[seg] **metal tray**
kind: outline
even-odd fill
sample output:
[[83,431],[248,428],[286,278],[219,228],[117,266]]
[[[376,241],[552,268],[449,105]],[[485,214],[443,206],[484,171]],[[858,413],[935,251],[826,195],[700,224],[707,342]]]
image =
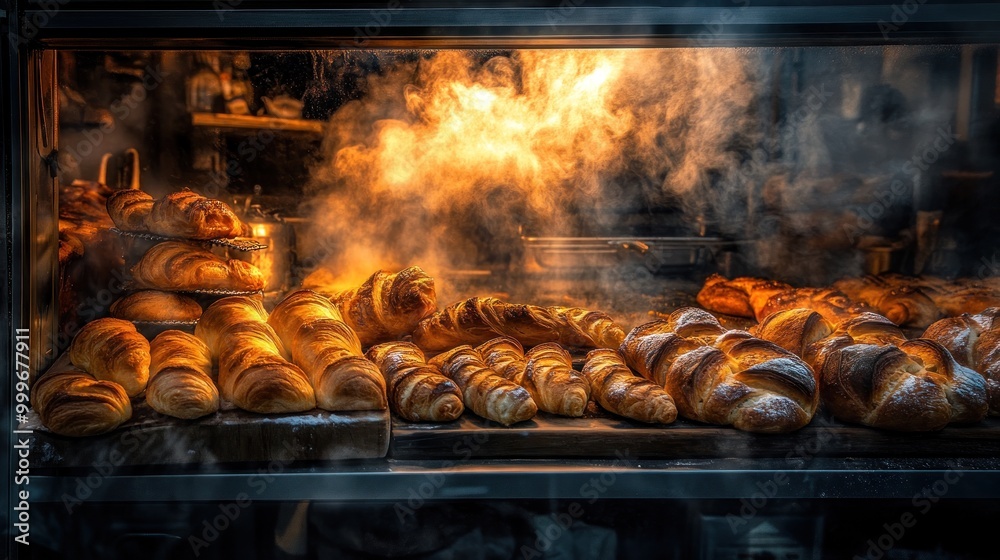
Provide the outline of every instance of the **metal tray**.
[[614,267],[629,262],[639,262],[654,272],[663,269],[697,269],[709,263],[718,250],[738,242],[715,237],[537,237],[521,236],[526,258],[544,269],[572,269]]
[[268,246],[253,239],[245,238],[221,238],[204,240],[162,236],[145,232],[134,232],[121,230],[115,227],[113,227],[109,230],[124,237],[143,239],[155,241],[182,241],[199,244],[208,244],[220,246],[246,252],[257,251],[268,248]]

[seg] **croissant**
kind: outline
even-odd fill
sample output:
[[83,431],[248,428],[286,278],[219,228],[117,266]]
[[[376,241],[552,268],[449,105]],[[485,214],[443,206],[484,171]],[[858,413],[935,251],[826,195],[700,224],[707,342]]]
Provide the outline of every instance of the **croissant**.
[[125,189],[116,191],[108,197],[106,205],[108,213],[117,228],[124,231],[139,232],[149,231],[149,219],[154,203],[153,197],[143,191],[136,189]]
[[590,398],[590,382],[573,370],[571,355],[557,343],[544,343],[533,348],[525,354],[527,365],[523,379],[523,384],[540,410],[570,417],[579,417],[583,415]]
[[99,380],[113,381],[122,386],[129,397],[135,397],[145,389],[149,377],[150,349],[147,340],[139,333],[131,322],[113,318],[102,318],[86,324],[77,334],[72,341],[69,352],[70,358],[73,364],[89,373]]
[[201,240],[238,237],[249,233],[244,225],[229,206],[220,200],[207,198],[186,188],[180,191],[170,194],[154,202],[147,220],[149,231],[162,236]]
[[931,298],[917,286],[898,286],[878,276],[867,276],[863,278],[845,278],[834,283],[834,288],[838,289],[854,300],[868,305],[897,325],[905,325],[925,327],[940,318],[940,311]]
[[943,319],[931,325],[923,334],[923,338],[934,340],[949,350],[958,363],[983,375],[986,381],[989,405],[989,414],[1000,415],[1000,308],[994,307],[974,315],[965,314],[959,317]]
[[31,405],[38,413],[44,426],[54,433],[65,436],[78,437],[102,434],[113,430],[132,417],[131,401],[122,386],[114,382],[98,380],[84,371],[70,369],[44,375],[32,386],[30,399]]
[[881,346],[870,344],[853,344],[831,355],[826,361],[821,375],[823,402],[837,418],[879,428],[906,431],[924,431],[941,429],[950,423],[978,422],[984,419],[987,413],[986,386],[982,376],[958,364],[945,348],[931,340],[918,339],[905,342],[898,346]]
[[502,377],[524,387],[524,378],[527,366],[523,348],[517,340],[509,337],[497,337],[481,344],[476,349],[487,365]]
[[592,348],[612,343],[624,332],[605,314],[581,309],[560,307],[546,308],[530,305],[506,303],[494,298],[473,297],[445,308],[420,322],[413,334],[413,340],[421,348],[431,351],[442,351],[462,344],[477,345],[499,336],[509,336],[519,341],[525,348],[548,342],[557,342],[563,345]]
[[287,360],[284,348],[279,337],[267,323],[267,314],[259,300],[241,296],[222,298],[207,308],[196,326],[195,334],[204,341],[218,361],[218,385],[223,397],[244,410],[261,413],[284,413],[310,410],[316,406],[315,394],[307,376],[300,368]]
[[306,372],[315,391],[317,404],[321,408],[332,411],[383,410],[387,407],[386,387],[383,375],[376,366],[362,355],[361,345],[356,334],[341,318],[339,313],[329,300],[315,292],[300,290],[290,294],[275,307],[267,321],[291,353],[292,360]]
[[331,299],[345,320],[355,331],[364,346],[399,338],[413,331],[420,320],[432,314],[437,306],[434,282],[420,267],[412,266],[393,274],[382,271],[376,272],[359,287],[332,294]]
[[265,284],[265,279],[259,270],[251,264],[240,260],[226,260],[193,244],[177,241],[166,241],[158,244],[149,249],[136,265],[132,268],[132,274],[136,284],[140,287],[171,291],[218,290],[253,292],[262,290]]
[[466,345],[438,355],[428,362],[440,368],[445,375],[454,381],[462,392],[465,406],[479,416],[506,426],[531,419],[537,412],[537,406],[527,391],[522,387],[501,377],[488,367],[476,350]]
[[673,399],[662,387],[650,381],[637,376],[629,369],[617,351],[608,349],[597,349],[588,353],[582,372],[591,384],[591,394],[602,407],[612,413],[645,423],[669,424],[675,421],[677,412]]
[[166,330],[157,335],[150,343],[151,364],[150,377],[146,390],[146,402],[158,413],[184,419],[193,419],[219,411],[220,403],[219,394],[212,376],[212,362],[210,349],[196,336],[177,330]]
[[[670,331],[671,321],[660,320],[636,327],[626,336],[620,351],[627,365],[646,378],[660,385],[671,395],[680,414],[691,419],[713,424],[732,425],[738,429],[755,432],[772,433],[792,431],[809,423],[818,405],[819,393],[813,372],[805,362],[777,345],[754,337],[744,331],[728,331],[721,335],[710,346]],[[674,312],[674,323],[685,323],[684,315],[698,310],[682,309]]]
[[404,419],[417,422],[422,421],[444,422],[456,420],[464,410],[462,399],[462,393],[454,382],[428,363],[419,348],[409,342],[388,342],[371,347],[365,356],[376,364],[383,374],[388,388],[389,401],[392,411]]
[[130,321],[153,322],[195,322],[201,315],[202,309],[198,302],[191,298],[180,294],[155,290],[140,290],[127,295],[113,302],[110,308],[110,313],[112,317]]

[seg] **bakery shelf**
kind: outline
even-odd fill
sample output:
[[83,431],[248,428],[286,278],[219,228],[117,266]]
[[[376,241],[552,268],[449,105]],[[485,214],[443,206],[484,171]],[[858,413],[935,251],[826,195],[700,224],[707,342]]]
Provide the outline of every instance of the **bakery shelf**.
[[219,113],[205,113],[197,112],[192,114],[192,126],[199,127],[222,129],[259,130],[265,129],[275,131],[307,132],[317,134],[323,134],[325,130],[325,123],[313,120],[270,117],[264,116],[238,115]]

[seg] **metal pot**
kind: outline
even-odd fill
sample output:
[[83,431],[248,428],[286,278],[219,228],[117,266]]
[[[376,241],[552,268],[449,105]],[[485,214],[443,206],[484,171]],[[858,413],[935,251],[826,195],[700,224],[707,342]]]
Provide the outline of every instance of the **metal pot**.
[[251,238],[267,246],[264,249],[242,253],[239,258],[256,266],[261,272],[266,280],[264,292],[285,292],[289,287],[291,279],[291,261],[292,229],[280,217],[268,214],[262,211],[260,205],[251,205],[243,220],[250,228],[252,233]]

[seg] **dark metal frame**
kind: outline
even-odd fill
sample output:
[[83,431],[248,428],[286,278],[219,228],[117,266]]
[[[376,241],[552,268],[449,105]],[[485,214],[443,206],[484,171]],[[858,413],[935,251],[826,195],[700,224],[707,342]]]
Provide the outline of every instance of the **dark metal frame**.
[[[905,43],[976,43],[1000,41],[1000,5],[969,2],[923,5],[897,30],[885,35],[878,20],[892,21],[892,3],[844,0],[831,7],[812,2],[755,1],[719,1],[692,7],[690,2],[634,2],[625,8],[606,2],[510,2],[471,8],[468,3],[404,1],[384,24],[376,13],[393,2],[366,2],[347,9],[318,2],[228,1],[231,11],[219,12],[207,1],[170,1],[70,0],[34,32],[31,41],[4,55],[3,129],[10,142],[3,155],[10,159],[3,164],[5,232],[5,258],[0,267],[5,279],[4,337],[0,345],[6,360],[11,360],[9,329],[30,319],[25,286],[33,263],[26,261],[26,218],[20,211],[32,196],[25,152],[30,133],[25,118],[31,84],[25,83],[29,59],[42,48],[280,49],[310,47],[452,47],[533,45],[541,47],[779,45],[855,45]],[[970,498],[1000,498],[1000,457],[955,462],[912,460],[879,461],[821,460],[800,467],[771,460],[642,461],[642,466],[613,471],[621,478],[612,498],[711,498],[748,496],[757,490],[755,483],[772,479],[778,471],[790,473],[789,498],[874,497],[908,498],[951,468],[959,468],[978,483],[961,485]],[[451,468],[437,462],[412,463],[389,461],[289,470],[279,473],[264,499],[393,500],[403,498],[431,472],[445,474],[441,498],[577,497],[582,481],[616,467],[606,461],[533,461],[478,461]],[[212,474],[114,475],[89,499],[113,501],[230,500],[245,483],[249,470],[213,468]],[[32,500],[55,502],[73,486],[75,478],[48,473],[32,478]],[[11,0],[11,33],[25,32],[47,9],[36,0]],[[4,383],[0,396],[10,403],[10,383]],[[378,31],[370,37],[363,30],[375,21]],[[4,420],[10,438],[11,413]]]

